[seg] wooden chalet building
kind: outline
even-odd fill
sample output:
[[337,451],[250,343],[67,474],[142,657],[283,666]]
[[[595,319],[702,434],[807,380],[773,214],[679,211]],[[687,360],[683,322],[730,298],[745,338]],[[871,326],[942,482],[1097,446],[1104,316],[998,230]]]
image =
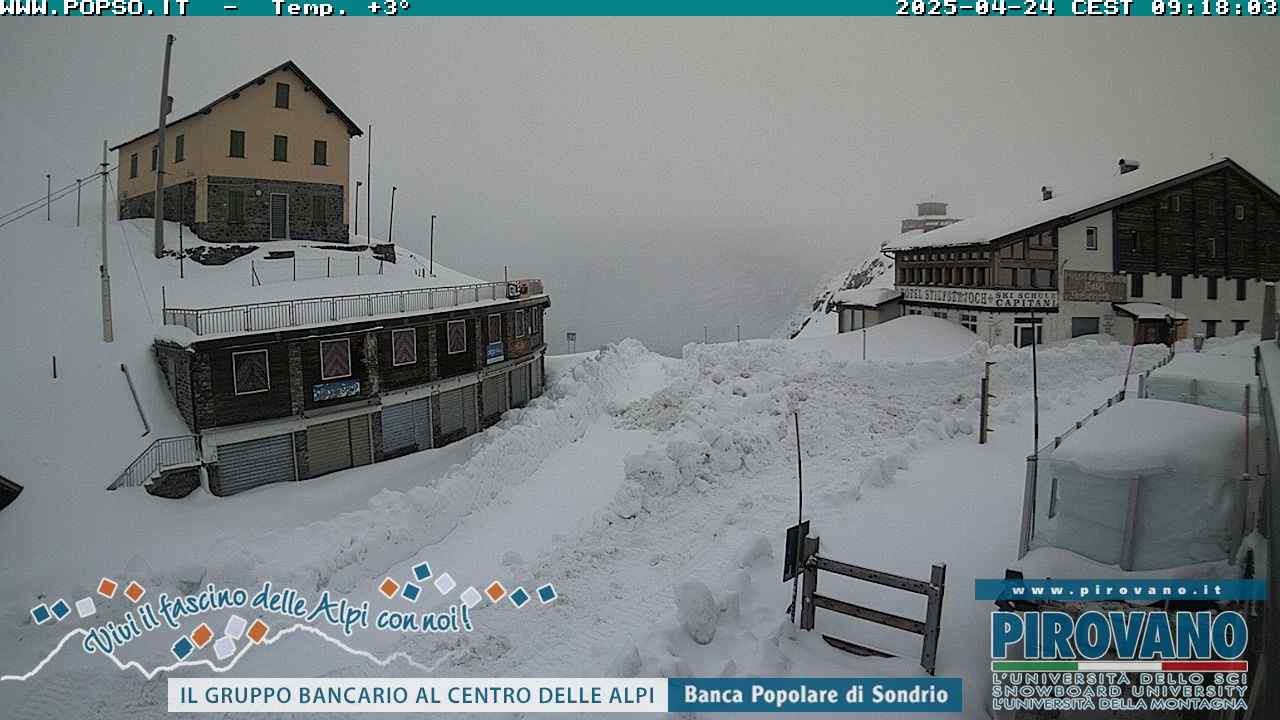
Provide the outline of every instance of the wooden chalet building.
[[217,308],[167,308],[153,348],[178,409],[188,426],[211,493],[228,495],[270,483],[301,480],[451,443],[497,421],[507,409],[523,406],[542,393],[545,378],[543,316],[550,303],[539,279],[452,287],[430,287],[327,298],[304,298]]
[[883,249],[895,259],[896,287],[901,291],[904,314],[928,314],[959,323],[991,343],[1031,344],[1099,333],[1112,335],[1126,343],[1166,342],[1189,334],[1222,335],[1260,329],[1262,284],[1280,279],[1280,194],[1228,157],[1187,170],[1155,174],[1121,159],[1117,175],[1075,196],[1056,197],[1045,187],[1042,201],[999,216],[967,219],[927,233],[893,239]]

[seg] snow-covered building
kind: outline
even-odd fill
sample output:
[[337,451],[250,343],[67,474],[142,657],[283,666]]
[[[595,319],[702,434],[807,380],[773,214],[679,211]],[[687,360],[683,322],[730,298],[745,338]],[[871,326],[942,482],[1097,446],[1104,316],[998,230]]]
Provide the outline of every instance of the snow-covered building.
[[891,288],[866,286],[861,288],[843,290],[833,295],[832,301],[838,316],[838,332],[843,333],[866,328],[898,317],[902,314],[901,307],[902,292]]
[[543,315],[550,302],[539,279],[449,286],[417,277],[385,290],[324,297],[299,297],[290,283],[279,283],[280,296],[246,304],[219,306],[217,300],[164,309],[164,324],[153,346],[175,404],[189,428],[212,493],[223,496],[273,482],[301,480],[453,442],[497,421],[506,410],[524,405],[541,394],[545,381]]
[[948,216],[948,203],[937,201],[926,201],[917,204],[917,213],[916,217],[902,219],[900,232],[903,234],[915,231],[928,232],[957,222],[961,219]]
[[[165,126],[165,219],[186,224],[202,239],[212,242],[253,242],[289,239],[347,243],[349,238],[346,202],[349,170],[349,141],[363,132],[293,61],[286,61]],[[111,148],[118,151],[119,219],[154,217],[154,195],[159,164],[155,129]]]
[[1260,324],[1262,283],[1280,279],[1280,194],[1228,157],[1178,171],[1154,172],[1122,159],[1116,175],[1078,193],[1057,195],[1044,187],[1041,201],[1005,212],[964,220],[930,232],[895,238],[883,247],[895,260],[895,279],[906,314],[928,314],[962,324],[991,343],[1031,344],[1103,332],[1132,343],[1167,342],[1194,332],[1212,336],[1257,328]]

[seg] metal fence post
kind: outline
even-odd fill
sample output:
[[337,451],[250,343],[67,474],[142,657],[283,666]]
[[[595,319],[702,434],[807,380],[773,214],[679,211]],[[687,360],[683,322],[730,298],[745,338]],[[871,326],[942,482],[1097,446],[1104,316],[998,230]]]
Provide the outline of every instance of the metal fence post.
[[922,646],[921,665],[931,676],[935,674],[937,647],[940,631],[941,616],[945,585],[946,564],[936,564],[932,566],[925,623],[925,632]]

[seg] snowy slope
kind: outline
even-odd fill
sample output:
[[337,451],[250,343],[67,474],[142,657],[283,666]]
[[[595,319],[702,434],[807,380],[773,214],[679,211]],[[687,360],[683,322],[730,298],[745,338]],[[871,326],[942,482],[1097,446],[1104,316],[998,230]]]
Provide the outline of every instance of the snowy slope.
[[840,291],[863,288],[893,288],[895,279],[893,259],[876,251],[852,265],[850,269],[832,277],[820,287],[811,307],[803,310],[792,320],[787,333],[788,337],[817,337],[837,334],[838,327],[832,304],[833,298]]

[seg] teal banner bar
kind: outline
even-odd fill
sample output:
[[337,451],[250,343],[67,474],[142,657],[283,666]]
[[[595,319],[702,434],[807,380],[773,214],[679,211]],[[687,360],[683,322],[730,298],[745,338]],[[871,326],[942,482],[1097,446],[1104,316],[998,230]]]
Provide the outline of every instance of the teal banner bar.
[[327,2],[290,2],[286,0],[0,0],[0,16],[152,16],[156,17],[215,16],[340,17],[387,18],[425,16],[774,16],[879,16],[913,18],[918,22],[951,17],[989,18],[1137,16],[1202,17],[1276,17],[1278,0],[1023,0],[535,0],[495,0],[487,3],[474,0],[334,0]]

